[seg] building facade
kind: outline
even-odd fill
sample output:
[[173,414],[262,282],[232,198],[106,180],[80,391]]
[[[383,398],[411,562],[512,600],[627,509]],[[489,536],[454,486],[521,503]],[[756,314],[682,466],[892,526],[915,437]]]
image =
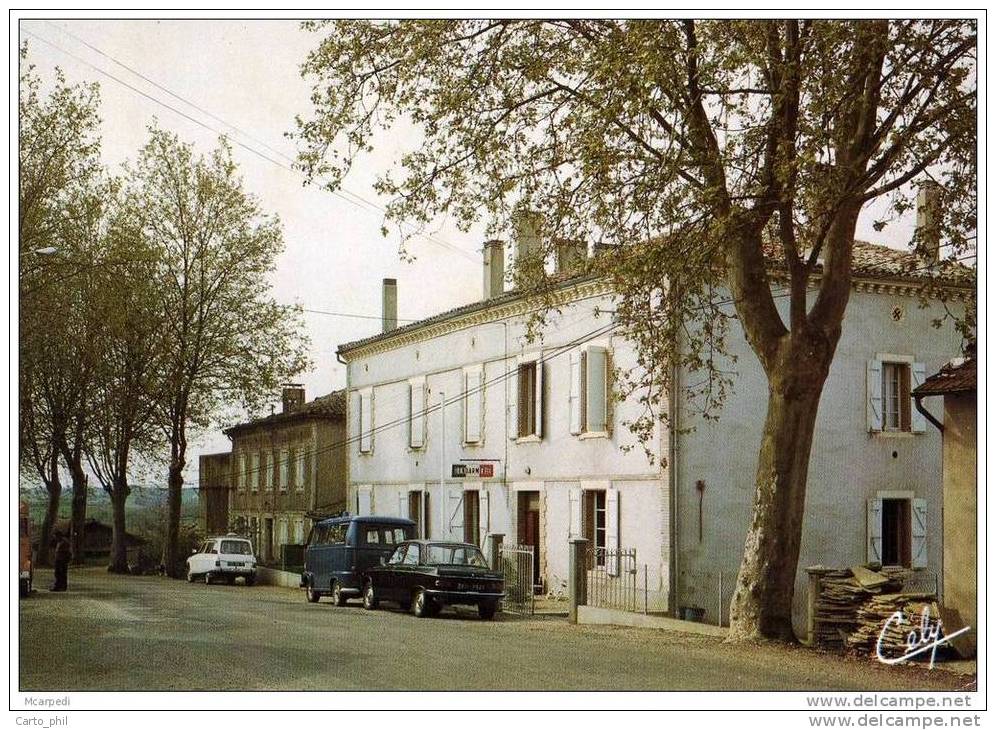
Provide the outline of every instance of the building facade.
[[[533,547],[535,585],[560,590],[567,574],[569,538],[586,536],[597,550],[632,549],[657,604],[704,609],[706,620],[717,621],[728,606],[744,546],[768,386],[754,355],[734,323],[729,336],[734,388],[717,421],[699,419],[682,397],[667,400],[673,430],[658,420],[649,442],[641,445],[625,425],[646,412],[638,394],[620,401],[613,396],[613,372],[638,367],[635,349],[604,313],[613,309],[613,294],[602,279],[565,274],[545,304],[500,288],[502,259],[485,246],[485,300],[339,347],[339,357],[347,363],[349,451],[349,510],[413,518],[427,537],[483,542],[489,533],[503,533],[505,541]],[[800,564],[850,565],[874,560],[937,570],[940,564],[940,486],[933,477],[940,465],[940,439],[912,407],[911,389],[961,348],[954,327],[935,329],[931,323],[946,311],[938,302],[921,306],[922,287],[902,273],[909,254],[861,243],[856,244],[854,288],[841,340],[824,392],[813,448]],[[536,309],[553,304],[537,340],[528,336],[527,322]],[[796,613],[801,626],[805,616],[805,573],[799,570]],[[946,293],[948,309],[971,290],[955,286]],[[697,374],[677,372],[677,392]]]
[[223,431],[232,441],[231,461],[229,526],[251,537],[261,560],[277,563],[281,557],[281,545],[304,545],[314,520],[346,509],[346,465],[345,392],[340,390],[306,403],[303,387],[285,387],[283,393],[283,411],[266,417],[235,425]]
[[229,512],[231,496],[232,474],[231,454],[227,452],[213,454],[204,454],[199,457],[199,489],[198,500],[199,512],[198,527],[203,534],[221,534],[229,529]]

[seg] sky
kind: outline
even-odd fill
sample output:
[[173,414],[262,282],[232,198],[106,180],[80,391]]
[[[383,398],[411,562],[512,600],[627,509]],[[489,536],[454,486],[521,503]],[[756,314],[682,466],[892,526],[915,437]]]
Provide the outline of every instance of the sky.
[[[295,152],[294,142],[284,135],[294,129],[294,116],[310,114],[309,83],[299,75],[299,66],[320,37],[301,29],[297,20],[120,20],[21,20],[21,40],[29,42],[28,60],[47,78],[58,65],[71,82],[100,82],[104,161],[112,171],[135,154],[146,140],[148,127],[154,120],[206,154],[218,144],[219,132],[229,135],[248,190],[259,198],[263,210],[280,215],[286,244],[271,280],[276,301],[299,304],[305,309],[360,315],[354,318],[307,312],[304,316],[311,347],[312,369],[295,379],[305,385],[308,400],[345,385],[345,370],[335,357],[336,345],[374,334],[380,330],[381,280],[386,277],[398,279],[398,318],[417,319],[476,300],[482,295],[481,250],[482,240],[440,220],[431,238],[417,238],[408,244],[414,263],[400,260],[397,235],[385,239],[380,232],[383,203],[371,186],[377,174],[386,171],[404,148],[404,135],[384,136],[375,141],[375,152],[346,178],[344,196],[304,184],[303,176],[287,168]],[[912,217],[898,221],[879,233],[872,231],[873,212],[867,210],[858,223],[858,237],[897,247],[907,246],[913,231]],[[196,484],[197,454],[229,450],[228,440],[218,431],[199,438],[189,449],[186,481]]]

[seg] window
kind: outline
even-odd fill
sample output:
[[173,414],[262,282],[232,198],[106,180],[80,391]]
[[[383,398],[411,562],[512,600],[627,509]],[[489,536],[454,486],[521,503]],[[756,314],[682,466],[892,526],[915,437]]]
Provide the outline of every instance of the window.
[[868,538],[867,559],[869,563],[878,563],[884,566],[898,566],[912,568],[922,568],[927,566],[927,511],[926,500],[905,495],[912,493],[896,492],[880,492],[878,496],[868,500],[867,510]]
[[300,491],[305,488],[305,450],[303,446],[298,446],[295,450],[294,467],[295,465],[295,476],[294,481],[297,489]]
[[516,433],[519,438],[531,436],[542,437],[543,366],[539,360],[519,363],[517,374],[518,383],[516,404],[517,414],[517,424]]
[[[415,534],[422,537],[428,537],[430,534],[430,524],[429,493],[426,491],[410,491],[408,494],[408,518],[415,522]],[[423,523],[423,511],[424,513],[424,526]]]
[[609,399],[609,354],[607,348],[591,346],[577,352],[572,352],[570,358],[570,393],[569,397],[570,419],[570,430],[572,434],[590,433],[603,434],[609,431],[608,413]]
[[391,545],[405,541],[406,537],[404,529],[400,527],[395,528],[384,528],[383,533],[383,543]]
[[245,452],[240,451],[238,459],[236,480],[239,491],[244,491],[246,484],[247,461]]
[[252,454],[252,468],[250,476],[250,482],[252,491],[257,491],[259,487],[261,479],[261,455],[259,451]]
[[372,390],[369,389],[359,392],[359,426],[360,432],[359,449],[361,453],[368,453],[372,452],[373,446],[373,421]]
[[480,545],[480,508],[479,491],[475,490],[466,490],[463,496],[463,541],[475,545]]
[[926,430],[926,418],[915,408],[911,391],[924,381],[925,364],[913,362],[909,357],[897,355],[880,355],[876,359],[868,361],[866,381],[867,385],[867,420],[868,430],[874,432],[904,432],[921,433]]
[[365,542],[368,544],[380,544],[380,532],[379,528],[373,528],[365,530]]
[[463,399],[464,405],[463,414],[464,418],[463,429],[465,443],[481,443],[481,427],[483,396],[483,370],[480,366],[466,369],[463,374]]
[[290,453],[288,449],[281,449],[279,457],[279,487],[281,491],[286,491],[289,483],[290,459]]
[[414,449],[422,448],[425,444],[426,408],[426,390],[424,377],[409,381],[409,446]]
[[401,564],[403,561],[406,553],[407,547],[406,545],[402,545],[397,548],[388,561],[388,564]]
[[419,561],[420,546],[416,544],[409,544],[402,560],[402,564],[409,565],[417,565]]
[[607,532],[606,513],[606,492],[602,490],[589,490],[584,492],[584,536],[588,541],[589,546],[594,548],[594,565],[604,566],[605,562],[606,536]]
[[324,535],[323,543],[331,545],[345,544],[348,530],[348,523],[343,522],[329,525]]
[[904,363],[883,363],[882,372],[883,418],[883,430],[892,431],[907,431],[911,430],[910,376],[909,365]]
[[264,488],[267,490],[272,490],[273,484],[273,470],[270,453],[266,452],[261,452],[260,459],[262,475],[264,483]]

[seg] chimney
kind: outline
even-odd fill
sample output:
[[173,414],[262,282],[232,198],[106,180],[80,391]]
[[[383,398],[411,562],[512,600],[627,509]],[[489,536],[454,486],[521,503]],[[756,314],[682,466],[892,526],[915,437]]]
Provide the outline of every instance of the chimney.
[[587,256],[587,245],[582,241],[575,241],[559,240],[556,245],[556,274],[576,275],[583,272]]
[[515,231],[515,242],[516,262],[517,266],[530,259],[542,257],[542,246],[541,231],[542,217],[538,212],[529,210],[521,210],[516,212],[513,219]]
[[921,249],[927,262],[935,265],[940,259],[940,185],[932,180],[921,182],[917,197],[916,228],[920,238]]
[[305,390],[302,384],[288,384],[282,387],[282,413],[290,413],[299,409],[305,403]]
[[391,278],[384,278],[382,285],[382,332],[387,333],[397,328],[397,283],[395,279]]
[[484,300],[488,300],[504,293],[504,242],[500,240],[491,240],[484,243],[483,278],[483,290]]

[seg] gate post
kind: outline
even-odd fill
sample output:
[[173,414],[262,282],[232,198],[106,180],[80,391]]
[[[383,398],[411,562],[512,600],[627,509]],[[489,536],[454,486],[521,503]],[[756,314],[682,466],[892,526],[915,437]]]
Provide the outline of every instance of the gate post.
[[504,535],[501,533],[493,533],[488,535],[487,557],[490,567],[494,570],[500,570],[500,553]]
[[569,623],[577,624],[578,612],[578,606],[586,604],[587,589],[586,582],[586,556],[588,540],[584,538],[572,538],[569,542],[569,576],[568,581],[569,603]]

